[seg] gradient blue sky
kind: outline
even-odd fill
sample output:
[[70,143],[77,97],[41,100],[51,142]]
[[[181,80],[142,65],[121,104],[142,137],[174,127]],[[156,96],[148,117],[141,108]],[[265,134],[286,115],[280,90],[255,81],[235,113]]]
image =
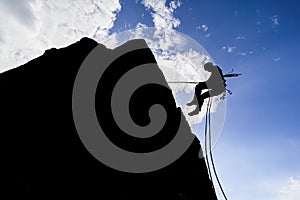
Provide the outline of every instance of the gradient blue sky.
[[[214,150],[216,167],[218,171],[229,200],[300,200],[300,194],[300,116],[300,86],[299,82],[300,68],[299,56],[300,52],[300,14],[299,10],[300,1],[294,0],[195,0],[167,1],[165,5],[156,6],[164,0],[120,0],[120,5],[118,0],[86,1],[61,0],[51,1],[32,0],[28,1],[10,0],[1,0],[0,5],[0,73],[4,71],[17,66],[43,54],[46,49],[54,47],[58,48],[69,45],[85,36],[91,37],[101,42],[110,34],[122,32],[136,27],[139,22],[153,28],[153,13],[157,16],[163,13],[163,19],[176,25],[176,19],[180,20],[179,26],[172,28],[191,37],[203,46],[217,64],[223,68],[224,72],[228,72],[233,68],[244,75],[239,78],[228,80],[229,89],[233,90],[233,95],[227,97],[227,115],[222,135]],[[151,4],[150,9],[145,8],[147,3]],[[168,5],[173,1],[173,9]]]
[[[221,138],[214,149],[215,161],[224,187],[228,194],[229,199],[237,200],[255,199],[259,200],[278,199],[299,199],[300,153],[300,105],[300,86],[299,82],[300,68],[299,54],[300,50],[300,22],[299,1],[269,1],[265,0],[245,1],[198,0],[198,1],[185,0],[180,7],[175,10],[174,14],[181,22],[177,30],[190,36],[201,44],[208,52],[217,64],[221,66],[225,72],[229,71],[233,68],[238,72],[244,73],[241,78],[229,80],[229,88],[233,91],[233,95],[228,97],[227,104],[227,116]],[[121,1],[122,9],[111,32],[118,32],[134,28],[138,21],[149,26],[153,26],[152,18],[149,11],[145,11],[144,6],[133,1]]]

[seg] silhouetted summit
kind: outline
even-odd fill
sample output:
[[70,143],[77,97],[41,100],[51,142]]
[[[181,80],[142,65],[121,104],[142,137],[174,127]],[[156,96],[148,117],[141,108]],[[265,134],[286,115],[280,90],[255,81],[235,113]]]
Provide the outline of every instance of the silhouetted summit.
[[[34,195],[38,192],[45,192],[53,194],[60,194],[60,192],[71,192],[71,196],[78,191],[93,193],[100,199],[195,199],[212,200],[216,199],[215,193],[207,171],[204,159],[199,158],[200,145],[196,137],[188,150],[177,160],[165,168],[150,173],[127,173],[118,171],[108,167],[97,160],[89,153],[81,141],[76,130],[72,113],[72,98],[74,82],[79,69],[86,56],[99,44],[88,38],[82,38],[81,40],[65,48],[48,50],[41,56],[31,61],[26,64],[0,74],[1,110],[1,133],[5,146],[5,158],[4,162],[7,167],[7,173],[9,177],[8,188],[22,195]],[[160,148],[174,138],[178,119],[183,116],[181,110],[177,108],[170,89],[154,86],[145,86],[142,91],[136,92],[130,101],[130,114],[137,124],[144,125],[148,123],[148,110],[151,105],[157,103],[162,104],[171,115],[167,115],[166,124],[158,135],[147,139],[135,139],[120,132],[114,125],[114,121],[108,118],[101,119],[102,113],[109,112],[110,105],[106,106],[109,100],[109,92],[101,93],[101,89],[108,90],[122,74],[121,67],[125,73],[132,64],[139,65],[148,59],[155,59],[149,48],[148,50],[127,54],[107,70],[106,77],[100,80],[106,84],[97,86],[96,102],[95,106],[98,120],[107,120],[103,122],[107,137],[120,147],[135,152],[149,152]],[[192,134],[185,119],[183,126],[188,130],[185,134]],[[163,77],[162,73],[157,66],[155,77]],[[117,49],[111,50],[100,44],[105,51],[114,53]],[[137,40],[130,43],[138,43],[142,40]],[[126,42],[123,46],[129,45]]]

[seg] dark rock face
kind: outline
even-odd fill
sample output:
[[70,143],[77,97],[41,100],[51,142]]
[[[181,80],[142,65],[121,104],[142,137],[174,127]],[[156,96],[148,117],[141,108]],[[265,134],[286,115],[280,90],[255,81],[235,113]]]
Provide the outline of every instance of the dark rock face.
[[[96,195],[100,199],[217,199],[211,182],[208,178],[208,174],[204,159],[199,158],[200,145],[196,138],[186,152],[177,160],[168,166],[157,171],[145,173],[127,173],[115,170],[106,166],[93,157],[87,150],[79,138],[74,124],[72,112],[72,94],[75,79],[80,66],[86,57],[98,44],[90,39],[84,38],[77,42],[65,48],[47,50],[44,55],[31,61],[24,65],[0,74],[1,110],[0,116],[1,124],[1,135],[4,136],[5,157],[4,161],[9,179],[7,185],[10,190],[26,195],[34,195],[38,192],[44,192],[55,194],[69,191],[72,195],[78,192],[88,192]],[[139,146],[139,140],[124,136],[113,135],[117,130],[111,127],[111,141],[133,152],[145,152],[160,148],[175,136],[171,134],[176,126],[173,122],[177,120],[178,115],[182,115],[181,110],[175,106],[171,91],[155,88],[150,88],[149,96],[145,93],[138,93],[133,96],[131,114],[138,124],[148,123],[141,112],[145,112],[150,104],[157,103],[168,105],[172,115],[168,117],[169,123],[158,136],[148,140]],[[98,86],[96,97],[96,109],[98,117],[104,112],[101,106],[106,100],[102,97]],[[136,56],[137,63],[150,56],[154,58],[150,50]],[[142,97],[146,98],[143,103],[139,103]],[[112,70],[111,73],[118,73],[119,70]],[[112,122],[108,122],[107,131]],[[160,95],[153,95],[156,91]],[[171,135],[167,135],[169,129]],[[189,130],[186,134],[192,134]],[[128,61],[133,59],[128,57]]]

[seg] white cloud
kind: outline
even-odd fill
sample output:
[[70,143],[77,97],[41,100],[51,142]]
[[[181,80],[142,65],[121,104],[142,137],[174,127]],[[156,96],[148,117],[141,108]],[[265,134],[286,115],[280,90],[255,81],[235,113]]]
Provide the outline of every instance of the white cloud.
[[204,24],[200,27],[203,29],[204,33],[205,32],[208,30],[208,26]]
[[298,176],[298,178],[292,177],[290,177],[286,182],[284,186],[283,186],[279,192],[278,198],[276,199],[281,200],[299,200],[300,198],[300,180]]
[[273,60],[276,62],[277,62],[281,60],[281,59],[282,58],[278,57]]
[[229,46],[227,49],[228,54],[229,53],[232,53],[233,51],[236,47],[234,46]]
[[206,36],[204,37],[208,38],[212,35],[209,33],[208,33],[204,35]]
[[[172,49],[176,48],[176,44],[180,44],[181,40],[180,41],[181,38],[176,33],[171,31],[178,27],[181,23],[179,19],[175,17],[174,13],[175,9],[176,9],[182,5],[181,1],[177,0],[171,1],[167,6],[167,4],[166,0],[142,0],[141,2],[145,7],[147,11],[150,11],[152,18],[152,20],[156,29],[156,30],[153,36],[157,38],[159,42],[154,43],[151,45],[156,45],[154,48],[162,50],[162,55],[163,55],[167,54],[170,49]],[[167,32],[163,31],[167,29],[168,30]]]
[[298,177],[291,176],[291,177],[284,179],[283,178],[279,179],[275,177],[273,178],[275,179],[271,180],[264,181],[258,184],[258,186],[257,190],[260,190],[264,192],[265,199],[280,200],[299,200],[300,198],[300,179],[299,175]]
[[173,11],[182,5],[182,2],[178,0],[174,1],[171,1],[169,4],[169,6],[172,10]]
[[72,0],[32,0],[24,1],[10,0],[0,1],[0,37],[2,41],[0,45],[1,52],[0,57],[1,63],[0,72],[10,69],[41,55],[46,49],[54,47],[59,48],[66,46],[77,41],[84,36],[90,37],[100,41],[106,38],[116,19],[117,14],[120,10],[121,6],[118,0],[84,0],[80,1]]
[[234,50],[235,48],[236,50],[236,46],[226,46],[228,47],[224,46],[223,45],[222,50],[226,50],[228,53],[232,53]]
[[141,2],[145,7],[151,11],[152,19],[153,17],[153,22],[155,27],[158,28],[170,29],[178,27],[180,25],[180,21],[178,18],[174,17],[174,10],[182,5],[180,1],[171,1],[167,7],[166,2],[166,0],[142,0],[142,2]]
[[138,22],[136,26],[136,28],[143,28],[147,27],[147,25],[142,23]]
[[201,30],[205,33],[207,34],[203,35],[206,37],[204,38],[209,38],[211,35],[211,33],[207,33],[208,29],[208,25],[204,24],[200,26],[196,26],[196,28],[195,26],[196,30]]
[[239,40],[244,40],[246,38],[243,36],[239,35],[234,39]]
[[253,51],[249,51],[247,52],[239,52],[235,54],[238,55],[244,56],[249,55],[255,53]]
[[2,4],[0,5],[5,13],[5,14],[9,15],[10,13],[16,21],[17,20],[20,23],[27,26],[32,26],[34,23],[36,19],[34,15],[33,16],[32,8],[30,4],[30,1],[9,0],[2,0]]

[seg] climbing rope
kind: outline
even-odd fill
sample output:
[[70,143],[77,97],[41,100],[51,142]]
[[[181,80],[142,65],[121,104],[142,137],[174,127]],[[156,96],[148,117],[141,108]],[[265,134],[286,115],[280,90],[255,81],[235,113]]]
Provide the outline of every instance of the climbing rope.
[[205,122],[205,139],[204,137],[205,143],[205,158],[208,169],[209,174],[209,178],[210,178],[212,182],[211,170],[210,172],[210,166],[209,159],[207,154],[208,150],[207,147],[208,149],[207,140],[207,133],[208,135],[207,126],[208,116],[209,110],[209,106],[211,102],[211,98],[209,98],[207,107],[206,111]]
[[[219,187],[225,200],[227,200],[227,197],[224,191],[217,174],[213,158],[211,140],[211,113],[210,113],[212,101],[211,102],[211,98],[209,98],[206,111],[205,128],[205,148],[206,162],[208,167],[209,175],[210,178],[213,184],[213,181],[210,168],[209,159],[210,159],[213,170],[214,175],[217,181]],[[207,148],[207,134],[208,135],[209,145]],[[208,156],[208,152],[207,149],[209,149],[209,154]]]

